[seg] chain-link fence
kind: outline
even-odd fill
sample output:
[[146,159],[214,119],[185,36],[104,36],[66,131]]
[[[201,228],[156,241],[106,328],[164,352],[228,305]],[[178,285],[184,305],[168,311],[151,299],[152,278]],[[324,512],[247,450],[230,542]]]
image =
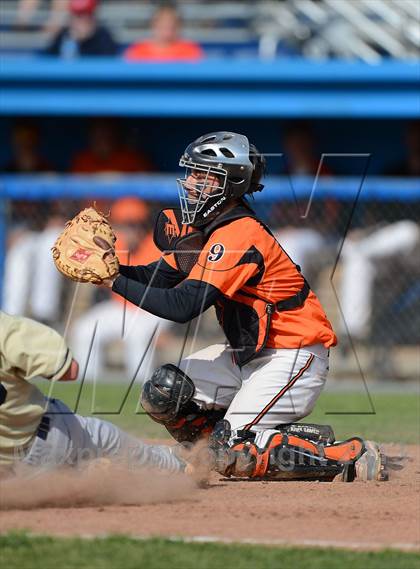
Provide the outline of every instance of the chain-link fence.
[[[339,337],[339,345],[333,352],[332,375],[346,377],[363,375],[380,379],[414,378],[418,372],[416,349],[420,339],[420,266],[419,262],[420,232],[417,222],[420,207],[417,199],[365,198],[355,202],[355,197],[343,199],[337,193],[328,197],[314,196],[313,200],[285,198],[267,201],[257,196],[253,205],[263,220],[269,224],[282,246],[302,270],[314,291],[318,294]],[[157,361],[176,361],[180,355],[223,338],[211,309],[200,322],[185,326],[160,322],[156,332],[156,322],[145,313],[123,303],[107,289],[86,285],[77,285],[64,279],[53,266],[50,249],[66,220],[94,200],[87,197],[43,199],[41,195],[28,199],[9,199],[4,203],[7,243],[4,267],[2,308],[7,312],[27,315],[52,325],[65,334],[82,361],[90,358],[107,374],[114,377],[122,373],[136,374],[145,351],[152,344]],[[175,183],[172,199],[142,200],[136,197],[96,198],[98,208],[111,214],[111,222],[117,231],[119,255],[123,263],[142,264],[150,262],[159,255],[151,236],[155,216],[162,207],[177,205]],[[149,373],[145,363],[141,375]]]

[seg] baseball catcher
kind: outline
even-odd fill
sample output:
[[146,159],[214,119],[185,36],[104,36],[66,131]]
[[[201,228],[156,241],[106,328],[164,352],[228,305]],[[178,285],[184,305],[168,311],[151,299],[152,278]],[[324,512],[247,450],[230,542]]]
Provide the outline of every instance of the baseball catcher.
[[47,398],[30,380],[39,376],[52,381],[74,381],[78,374],[78,366],[62,337],[52,329],[31,319],[13,316],[0,311],[0,476],[12,474],[16,466],[21,463],[36,468],[49,469],[65,465],[73,467],[85,461],[100,458],[127,458],[132,466],[149,466],[172,472],[182,472],[185,468],[184,462],[167,446],[148,445],[122,431],[111,423],[93,417],[84,417],[74,413],[60,400]]
[[365,478],[385,478],[379,450],[376,445],[354,437],[346,441],[336,442],[331,427],[298,422],[311,412],[325,384],[328,370],[329,351],[338,341],[317,297],[297,266],[248,204],[247,197],[264,189],[261,180],[265,171],[265,159],[244,135],[224,131],[204,135],[188,145],[179,162],[186,175],[178,181],[180,208],[163,210],[157,218],[154,239],[164,256],[147,266],[120,266],[118,275],[114,274],[107,279],[114,291],[136,305],[158,316],[177,322],[188,322],[213,306],[227,340],[227,344],[210,346],[181,360],[177,365],[169,363],[158,368],[144,386],[141,401],[145,410],[155,421],[164,424],[173,437],[180,442],[193,442],[208,436],[215,469],[225,476],[300,479],[314,478],[330,480],[338,476],[351,481],[358,473]]

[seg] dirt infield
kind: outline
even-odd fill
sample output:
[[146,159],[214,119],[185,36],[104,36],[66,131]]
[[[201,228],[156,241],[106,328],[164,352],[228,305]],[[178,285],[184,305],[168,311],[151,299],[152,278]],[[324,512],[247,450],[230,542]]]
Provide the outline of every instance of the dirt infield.
[[36,507],[32,504],[7,504],[7,511],[0,512],[0,530],[24,529],[43,534],[92,536],[112,533],[139,536],[158,536],[209,537],[238,540],[333,544],[367,549],[388,546],[407,548],[420,547],[419,505],[420,501],[420,447],[408,446],[406,450],[408,457],[403,470],[394,473],[388,483],[366,483],[356,482],[351,484],[308,482],[248,482],[224,480],[213,474],[206,489],[191,489],[189,483],[168,481],[164,488],[157,489],[155,483],[143,477],[135,493],[134,505],[117,505],[127,500],[133,502],[133,479],[119,480],[118,485],[130,486],[130,491],[118,492],[110,499],[108,491],[99,493],[109,499],[95,501],[100,505],[81,506],[90,500],[70,484],[66,495],[74,493],[75,508],[67,498],[66,507]]

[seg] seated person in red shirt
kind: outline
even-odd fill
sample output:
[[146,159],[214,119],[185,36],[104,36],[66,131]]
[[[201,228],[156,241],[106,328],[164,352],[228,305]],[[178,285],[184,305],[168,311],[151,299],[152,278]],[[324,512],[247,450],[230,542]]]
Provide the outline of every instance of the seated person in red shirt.
[[181,22],[180,17],[176,9],[171,6],[164,6],[157,9],[152,20],[151,31],[152,29],[152,37],[148,40],[136,43],[132,45],[125,51],[124,56],[126,60],[133,61],[196,61],[202,59],[204,55],[200,46],[194,42],[182,39],[180,35]]

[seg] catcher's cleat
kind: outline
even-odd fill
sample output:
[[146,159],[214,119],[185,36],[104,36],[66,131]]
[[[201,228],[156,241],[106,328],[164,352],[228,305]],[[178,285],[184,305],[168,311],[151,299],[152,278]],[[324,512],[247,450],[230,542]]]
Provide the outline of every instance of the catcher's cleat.
[[389,474],[386,468],[386,457],[380,450],[379,445],[373,441],[365,441],[365,451],[359,459],[354,463],[355,475],[356,480],[369,481],[388,481],[389,477]]

